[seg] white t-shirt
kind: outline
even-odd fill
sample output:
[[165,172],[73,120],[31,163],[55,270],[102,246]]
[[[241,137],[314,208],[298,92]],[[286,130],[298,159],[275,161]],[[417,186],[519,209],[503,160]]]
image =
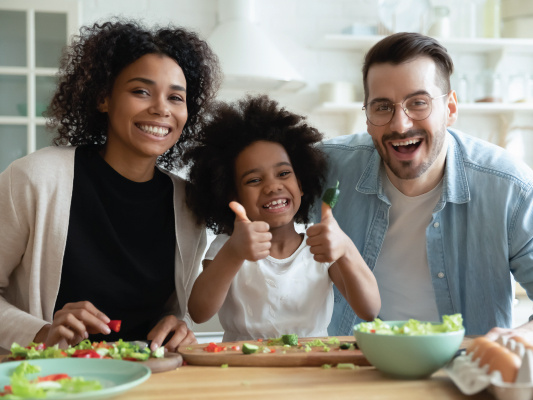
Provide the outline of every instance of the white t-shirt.
[[430,275],[428,264],[426,242],[426,229],[432,218],[432,213],[442,192],[442,181],[431,191],[419,196],[409,197],[400,192],[390,181],[383,170],[382,179],[384,190],[392,205],[389,212],[389,225],[380,254],[375,265],[374,272],[379,288],[382,304],[379,316],[382,320],[406,320],[412,318],[424,321],[440,321],[435,295]]
[[[270,256],[256,262],[245,261],[233,280],[224,303],[218,313],[221,324],[225,331],[223,341],[230,341],[280,337],[284,334],[296,334],[300,337],[308,337],[327,336],[327,328],[331,319],[333,308],[333,284],[328,273],[329,263],[322,263],[315,261],[306,243],[305,235],[302,243],[290,257],[280,260]],[[220,234],[212,243],[204,258],[211,261],[230,236]]]

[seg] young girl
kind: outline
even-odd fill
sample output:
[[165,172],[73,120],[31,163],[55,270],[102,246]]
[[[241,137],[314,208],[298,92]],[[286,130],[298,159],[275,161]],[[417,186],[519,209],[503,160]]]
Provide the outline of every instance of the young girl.
[[[196,34],[180,28],[147,29],[136,23],[116,21],[84,28],[64,54],[58,76],[58,85],[48,113],[49,125],[58,131],[54,146],[43,149],[14,162],[0,176],[0,339],[0,346],[7,350],[14,341],[24,345],[33,342],[75,344],[84,339],[113,341],[119,338],[127,340],[152,339],[152,351],[168,337],[167,348],[173,350],[181,343],[195,342],[194,334],[187,327],[187,299],[198,271],[206,242],[205,234],[184,204],[184,181],[169,171],[177,164],[183,147],[202,126],[204,105],[215,96],[220,74],[217,58]],[[107,324],[111,319],[123,321],[120,332],[111,332]]]
[[279,336],[290,333],[305,337],[326,336],[333,309],[333,283],[337,286],[360,317],[369,321],[378,315],[380,299],[375,279],[352,242],[340,229],[329,210],[320,223],[310,227],[305,234],[296,232],[295,223],[308,223],[311,205],[322,192],[323,173],[326,167],[324,155],[314,146],[323,138],[318,131],[304,123],[302,117],[279,108],[276,102],[263,96],[247,98],[234,105],[220,104],[214,113],[212,120],[199,137],[199,142],[184,155],[184,161],[192,161],[186,201],[199,219],[218,234],[203,260],[203,271],[194,284],[189,301],[190,315],[195,322],[204,322],[218,312],[224,332],[224,341],[244,340]]

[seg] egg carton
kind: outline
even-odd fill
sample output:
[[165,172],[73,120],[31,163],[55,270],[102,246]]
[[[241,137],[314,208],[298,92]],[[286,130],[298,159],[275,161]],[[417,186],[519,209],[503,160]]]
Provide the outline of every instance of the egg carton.
[[488,371],[489,365],[479,366],[479,360],[472,360],[473,353],[468,354],[464,351],[450,362],[445,368],[445,370],[452,380],[463,394],[468,395],[472,395],[481,391],[487,389],[499,400],[533,400],[533,350],[525,348],[523,344],[514,340],[500,337],[497,342],[506,347],[521,358],[521,363],[515,383],[509,383],[503,382],[501,373],[496,370],[489,374]]

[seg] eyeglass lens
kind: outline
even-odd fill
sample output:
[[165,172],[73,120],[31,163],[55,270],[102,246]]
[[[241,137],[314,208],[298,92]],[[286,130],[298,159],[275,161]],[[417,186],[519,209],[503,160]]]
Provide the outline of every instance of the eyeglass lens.
[[401,103],[393,103],[389,101],[375,101],[368,104],[365,108],[366,115],[369,121],[373,124],[379,126],[388,124],[392,119],[395,112],[395,104],[400,104],[403,111],[410,118],[414,120],[424,120],[430,115],[431,111],[432,98],[427,95],[416,95],[406,99]]

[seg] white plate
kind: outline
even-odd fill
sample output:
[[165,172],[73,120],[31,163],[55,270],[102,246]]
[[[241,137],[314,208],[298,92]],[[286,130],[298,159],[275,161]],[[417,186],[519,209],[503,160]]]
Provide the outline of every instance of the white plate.
[[[98,380],[102,384],[103,390],[86,392],[69,395],[68,399],[102,399],[117,395],[126,391],[140,384],[150,377],[151,373],[150,369],[145,366],[134,362],[108,359],[92,359],[70,358],[64,358],[60,359],[45,359],[27,360],[28,364],[41,366],[41,372],[27,375],[29,379],[33,379],[37,376],[42,376],[60,373],[66,373],[73,377],[82,377],[86,380]],[[10,384],[10,378],[15,368],[23,361],[14,361],[0,364],[0,388]],[[47,399],[52,399],[55,397],[47,397]],[[64,399],[68,397],[60,397]]]

